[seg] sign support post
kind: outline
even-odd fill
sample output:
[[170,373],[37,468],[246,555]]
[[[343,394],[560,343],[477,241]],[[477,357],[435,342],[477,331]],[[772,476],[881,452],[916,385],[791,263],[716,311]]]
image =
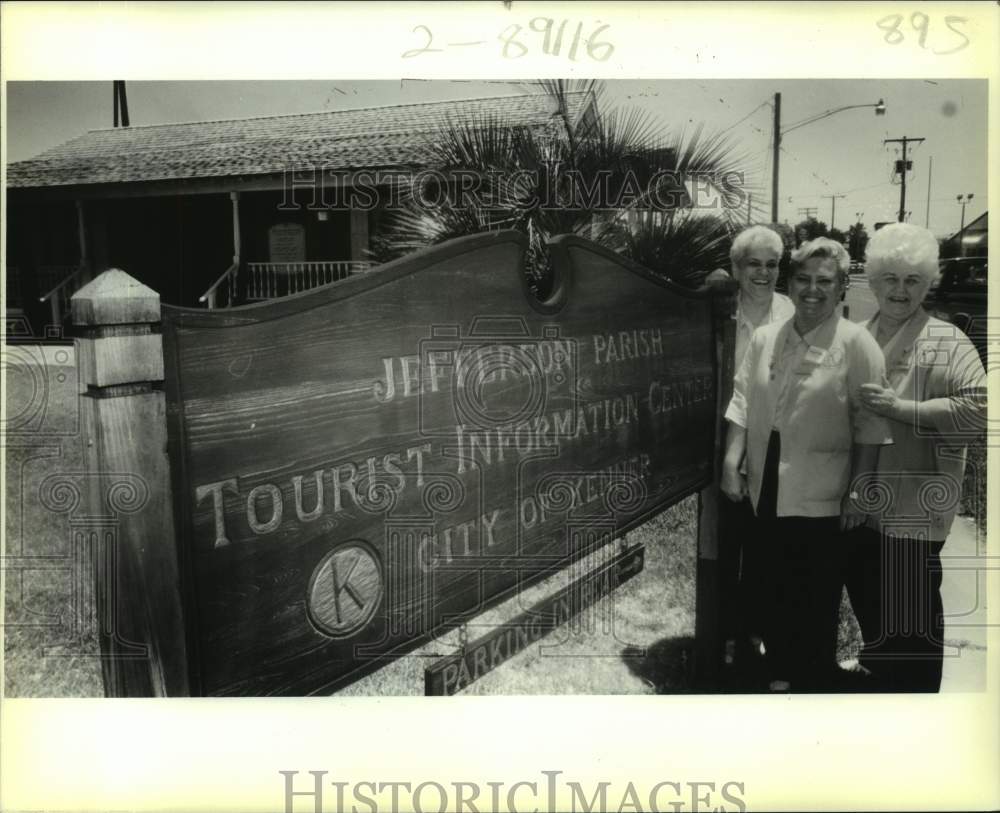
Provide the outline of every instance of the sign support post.
[[726,434],[724,414],[732,393],[734,370],[735,324],[734,320],[736,283],[726,272],[713,272],[705,281],[712,294],[712,312],[717,384],[717,395],[713,465],[714,475],[712,483],[700,491],[698,497],[698,539],[695,622],[695,678],[700,691],[714,691],[718,689],[724,645],[722,633],[720,560],[719,517],[721,501],[725,499],[718,486]]
[[[118,535],[99,540],[99,561],[113,562],[112,568],[98,568],[98,606],[103,676],[106,696],[186,696],[190,693],[167,443],[159,295],[120,270],[110,268],[72,296],[73,319],[83,336],[78,347],[82,386],[81,405],[88,509],[92,516],[107,515],[109,507],[118,514]],[[119,487],[103,487],[102,480],[119,480]]]

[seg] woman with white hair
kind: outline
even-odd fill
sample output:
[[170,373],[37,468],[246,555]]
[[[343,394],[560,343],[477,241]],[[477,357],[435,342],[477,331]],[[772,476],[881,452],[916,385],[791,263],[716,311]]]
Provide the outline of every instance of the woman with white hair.
[[[747,664],[760,655],[764,622],[760,611],[764,603],[761,593],[763,581],[760,539],[751,531],[754,515],[748,499],[737,502],[723,501],[720,532],[724,548],[722,598],[730,604],[721,611],[726,626],[725,637],[733,641],[733,653],[738,663]],[[794,314],[794,306],[789,298],[775,291],[784,245],[779,234],[767,226],[756,225],[741,231],[734,239],[730,250],[731,272],[739,287],[737,296],[734,371],[738,370],[749,346],[752,334],[759,326],[785,321]]]
[[[882,352],[865,328],[842,318],[836,311],[847,283],[849,257],[841,244],[819,237],[793,253],[789,290],[795,309],[793,318],[763,326],[754,332],[734,384],[734,393],[725,416],[730,421],[720,489],[734,502],[749,496],[756,514],[767,563],[768,604],[765,637],[771,690],[826,691],[833,686],[839,608],[843,585],[843,549],[838,532],[855,527],[866,519],[852,500],[847,486],[857,475],[873,470],[879,445],[889,441],[887,420],[863,408],[859,400],[862,384],[881,382],[885,371]],[[740,470],[745,455],[746,476]]]
[[879,450],[875,474],[854,484],[870,520],[854,534],[848,573],[848,590],[865,642],[860,663],[870,672],[871,689],[890,691],[939,691],[943,659],[943,619],[940,554],[960,502],[967,442],[983,430],[986,418],[985,374],[978,353],[969,339],[956,327],[928,315],[920,305],[938,273],[938,242],[927,229],[899,222],[885,227],[875,234],[867,246],[866,273],[880,310],[866,325],[886,356],[887,380],[862,386],[862,403],[889,420],[894,443]]

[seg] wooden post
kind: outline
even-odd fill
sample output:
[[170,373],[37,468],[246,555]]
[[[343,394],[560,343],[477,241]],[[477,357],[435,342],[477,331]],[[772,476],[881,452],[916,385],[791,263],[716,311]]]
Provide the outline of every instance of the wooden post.
[[732,394],[735,346],[735,304],[736,282],[722,270],[709,275],[705,282],[713,297],[713,322],[715,341],[717,392],[713,483],[699,493],[698,548],[696,587],[696,616],[695,673],[699,691],[712,691],[718,688],[724,646],[721,622],[719,519],[720,502],[723,498],[718,485],[725,440],[726,425],[724,414]]
[[233,239],[233,263],[240,263],[241,247],[240,218],[239,209],[239,192],[233,191],[229,193],[231,201],[232,209]]
[[[116,551],[102,551],[104,559],[116,563],[112,574],[99,574],[98,596],[106,597],[99,608],[108,627],[101,632],[103,674],[107,696],[188,696],[189,678],[168,456],[165,411],[159,295],[118,269],[109,269],[75,293],[71,299],[73,318],[83,337],[79,346],[80,375],[87,391],[81,396],[81,418],[85,441],[85,462],[88,473],[88,499],[93,515],[107,514],[108,506],[116,507],[112,489],[102,488],[102,480],[134,476],[143,484],[127,499],[118,498]],[[141,643],[147,647],[147,656],[138,658],[122,642]]]

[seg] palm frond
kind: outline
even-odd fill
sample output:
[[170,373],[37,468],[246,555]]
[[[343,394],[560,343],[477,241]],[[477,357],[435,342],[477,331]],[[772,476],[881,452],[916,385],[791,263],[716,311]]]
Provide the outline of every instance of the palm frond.
[[702,284],[706,275],[715,269],[728,267],[732,230],[725,220],[716,216],[706,216],[690,211],[672,217],[648,217],[629,224],[618,222],[607,224],[603,241],[616,243],[619,251],[634,261],[670,280],[689,287],[697,287]]

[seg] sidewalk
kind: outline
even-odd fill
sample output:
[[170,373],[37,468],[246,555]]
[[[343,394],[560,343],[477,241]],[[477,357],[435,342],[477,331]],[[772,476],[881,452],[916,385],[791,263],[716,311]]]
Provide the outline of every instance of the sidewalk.
[[[943,674],[941,692],[983,691],[986,687],[987,653],[987,587],[986,578],[990,561],[986,558],[985,535],[979,541],[974,521],[966,517],[956,517],[950,535],[941,555],[943,568],[942,593],[945,616],[945,644]],[[1000,567],[1000,563],[992,562],[993,568]]]

